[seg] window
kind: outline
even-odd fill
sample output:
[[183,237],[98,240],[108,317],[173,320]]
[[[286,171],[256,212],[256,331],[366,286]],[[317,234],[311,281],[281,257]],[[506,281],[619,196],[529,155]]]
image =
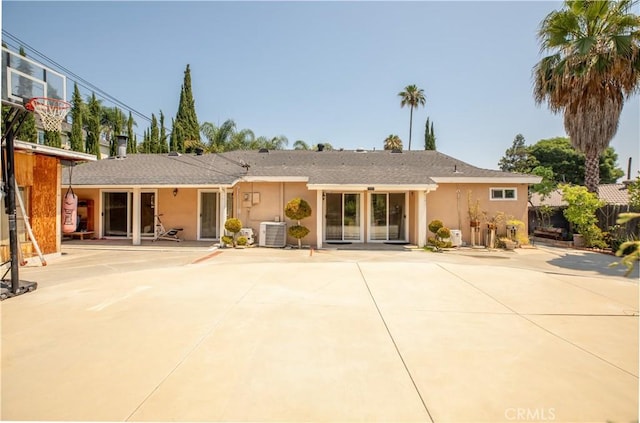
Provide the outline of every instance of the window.
[[490,188],[490,199],[497,201],[513,201],[517,200],[517,190],[514,188]]

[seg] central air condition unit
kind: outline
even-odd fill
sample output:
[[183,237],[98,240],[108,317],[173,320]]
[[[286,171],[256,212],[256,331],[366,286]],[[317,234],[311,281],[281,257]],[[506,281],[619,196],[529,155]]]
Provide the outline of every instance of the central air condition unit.
[[286,222],[262,222],[260,225],[259,242],[259,246],[264,247],[285,247],[286,243]]

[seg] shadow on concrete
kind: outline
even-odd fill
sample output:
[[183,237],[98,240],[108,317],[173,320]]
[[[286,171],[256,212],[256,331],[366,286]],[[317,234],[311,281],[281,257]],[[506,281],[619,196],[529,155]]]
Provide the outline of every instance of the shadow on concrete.
[[[554,253],[558,256],[548,261],[549,264],[565,269],[596,272],[603,275],[612,276],[624,276],[627,269],[624,265],[620,264],[613,267],[609,265],[620,261],[621,258],[609,254],[580,250],[565,250],[559,249]],[[638,264],[637,262],[634,269],[628,277],[629,281],[633,282],[637,282],[640,276]]]

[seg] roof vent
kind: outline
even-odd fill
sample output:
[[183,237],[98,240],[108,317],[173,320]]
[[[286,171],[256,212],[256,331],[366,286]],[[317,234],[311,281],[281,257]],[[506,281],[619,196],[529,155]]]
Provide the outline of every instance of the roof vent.
[[391,153],[402,153],[402,151],[403,150],[399,149],[395,148],[397,149],[393,149],[392,148]]
[[317,145],[317,150],[318,152],[322,152],[324,150],[325,146],[324,144],[320,143],[318,144]]
[[182,155],[178,152],[176,151],[172,151],[168,153],[168,156],[180,156]]
[[364,148],[360,147],[355,150],[358,153],[365,153],[367,152]]
[[260,148],[258,152],[261,153],[269,153],[269,150],[266,148]]

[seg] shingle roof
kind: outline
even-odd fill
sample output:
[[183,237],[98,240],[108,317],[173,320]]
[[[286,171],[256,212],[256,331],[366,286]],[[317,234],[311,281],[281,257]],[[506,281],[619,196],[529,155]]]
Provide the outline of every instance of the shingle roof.
[[[626,184],[603,184],[598,186],[598,195],[600,199],[611,205],[626,205],[629,203],[628,190]],[[568,205],[562,198],[562,193],[558,190],[554,190],[551,195],[542,202],[539,195],[534,193],[531,197],[531,203],[535,208],[542,204],[554,207],[563,207]]]
[[416,151],[397,153],[382,150],[365,152],[347,151],[326,151],[276,150],[262,153],[255,151],[238,151],[216,154],[170,156],[158,154],[132,154],[123,159],[108,159],[76,166],[73,171],[73,184],[78,185],[230,185],[244,177],[297,177],[308,178],[309,184],[360,184],[425,185],[434,184],[433,178],[444,177],[477,178],[481,177],[504,178],[507,183],[509,178],[520,175],[479,168],[436,151]]

